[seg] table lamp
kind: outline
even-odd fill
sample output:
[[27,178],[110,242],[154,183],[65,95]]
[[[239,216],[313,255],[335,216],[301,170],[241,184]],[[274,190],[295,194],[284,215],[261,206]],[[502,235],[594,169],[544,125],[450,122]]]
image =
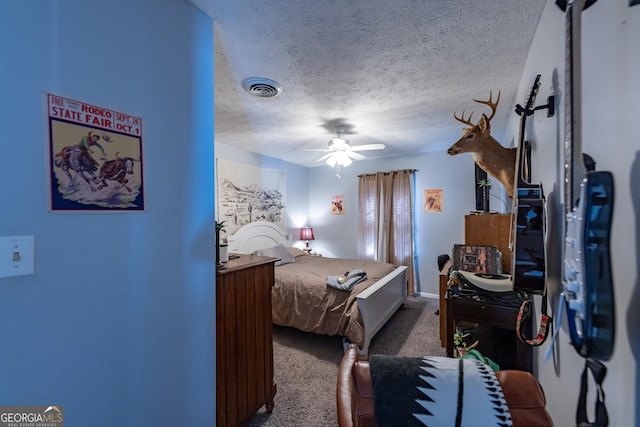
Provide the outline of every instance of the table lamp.
[[311,227],[302,227],[300,231],[300,240],[306,240],[306,244],[305,248],[303,248],[304,251],[310,254],[311,250],[309,246],[309,240],[315,240],[313,230]]

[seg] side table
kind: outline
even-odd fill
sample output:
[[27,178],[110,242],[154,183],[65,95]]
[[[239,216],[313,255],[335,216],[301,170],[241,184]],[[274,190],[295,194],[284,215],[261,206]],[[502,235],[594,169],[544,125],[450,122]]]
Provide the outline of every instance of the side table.
[[[454,357],[454,345],[453,338],[459,322],[467,322],[476,328],[479,338],[478,351],[498,364],[501,369],[514,369],[527,371],[533,373],[533,364],[532,349],[518,338],[515,331],[516,322],[520,305],[526,296],[509,291],[508,295],[500,295],[495,298],[487,298],[480,294],[474,294],[473,292],[455,293],[450,288],[446,293],[447,317],[447,334],[446,353],[448,357]],[[530,338],[533,328],[531,317],[524,325],[524,333]]]

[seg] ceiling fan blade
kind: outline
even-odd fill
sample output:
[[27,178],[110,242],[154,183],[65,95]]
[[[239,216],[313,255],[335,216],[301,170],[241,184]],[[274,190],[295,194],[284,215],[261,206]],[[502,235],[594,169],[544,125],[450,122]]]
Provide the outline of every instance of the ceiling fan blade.
[[385,145],[380,143],[378,144],[367,144],[363,145],[351,146],[351,150],[354,151],[373,150],[377,150],[384,149]]
[[317,158],[316,162],[320,162],[325,160],[327,159],[335,153],[331,152],[327,154],[326,154],[318,159]]
[[358,153],[350,152],[351,151],[347,151],[343,154],[345,154],[349,157],[354,159],[355,160],[362,160],[366,158],[365,156]]
[[295,151],[304,152],[327,152],[334,151],[327,148],[323,148],[325,149],[299,149]]

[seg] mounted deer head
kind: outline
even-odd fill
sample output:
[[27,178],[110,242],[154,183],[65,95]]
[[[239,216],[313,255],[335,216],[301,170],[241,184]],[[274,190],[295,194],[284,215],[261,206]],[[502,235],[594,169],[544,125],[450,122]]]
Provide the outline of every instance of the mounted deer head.
[[463,129],[463,136],[446,151],[451,156],[463,153],[471,153],[477,165],[482,169],[502,183],[509,196],[513,197],[516,160],[516,148],[505,148],[490,135],[490,121],[495,114],[500,97],[500,91],[496,101],[492,103],[492,92],[490,92],[490,99],[487,101],[473,100],[477,102],[489,106],[493,112],[488,118],[484,113],[475,126],[471,121],[473,111],[466,120],[463,112],[460,118],[454,112],[454,118],[464,124],[471,127]]

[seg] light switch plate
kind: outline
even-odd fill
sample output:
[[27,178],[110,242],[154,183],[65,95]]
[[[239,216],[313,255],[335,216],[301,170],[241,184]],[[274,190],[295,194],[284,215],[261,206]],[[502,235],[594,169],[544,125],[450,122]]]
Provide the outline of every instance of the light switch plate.
[[34,252],[35,244],[35,236],[12,236],[10,237],[0,237],[0,278],[4,278],[18,276],[34,274],[35,266],[35,256]]

